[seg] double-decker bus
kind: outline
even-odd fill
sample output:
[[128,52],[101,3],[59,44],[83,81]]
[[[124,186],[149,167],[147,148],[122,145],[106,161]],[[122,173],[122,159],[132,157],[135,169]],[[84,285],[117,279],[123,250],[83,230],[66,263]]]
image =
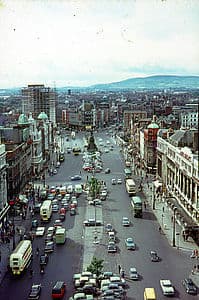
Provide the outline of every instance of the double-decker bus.
[[64,244],[66,240],[66,229],[64,228],[57,228],[56,231],[55,236],[55,240],[56,244]]
[[32,254],[32,245],[30,240],[24,240],[20,242],[10,256],[9,263],[13,275],[20,275],[29,264],[31,260]]
[[52,204],[51,200],[45,200],[40,208],[40,216],[42,221],[47,222],[50,220],[52,213]]
[[131,203],[134,214],[134,217],[137,217],[142,218],[142,199],[138,196],[133,196],[131,200]]
[[127,192],[129,195],[129,196],[137,194],[136,193],[136,187],[135,183],[133,179],[127,179],[126,182],[126,188]]
[[132,176],[132,172],[130,168],[126,168],[124,169],[125,177],[126,179],[130,179]]

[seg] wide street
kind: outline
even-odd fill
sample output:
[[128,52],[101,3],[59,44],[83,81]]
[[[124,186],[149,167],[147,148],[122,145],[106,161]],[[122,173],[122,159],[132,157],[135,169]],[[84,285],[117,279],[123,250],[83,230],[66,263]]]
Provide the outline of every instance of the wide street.
[[[127,279],[129,287],[127,295],[130,300],[136,299],[140,300],[143,299],[143,292],[145,287],[155,287],[157,294],[157,299],[165,299],[160,288],[159,279],[170,279],[174,285],[177,293],[173,299],[196,299],[196,296],[191,296],[186,294],[182,286],[181,281],[190,274],[191,267],[189,255],[186,251],[178,251],[170,246],[164,235],[161,235],[158,230],[159,225],[152,212],[151,208],[147,206],[142,219],[134,218],[131,210],[130,199],[126,191],[124,181],[124,163],[122,154],[111,135],[106,135],[104,131],[95,135],[97,145],[101,137],[105,145],[108,139],[114,146],[113,151],[101,154],[104,166],[102,172],[96,174],[96,177],[105,181],[109,192],[107,200],[103,202],[102,207],[104,224],[111,223],[116,231],[118,252],[114,254],[108,254],[107,249],[108,238],[105,232],[99,242],[95,247],[95,257],[104,259],[104,270],[118,273],[118,265],[121,265],[128,277],[129,267],[136,267],[140,277],[139,281],[132,282]],[[73,289],[72,280],[73,273],[81,271],[83,267],[84,245],[86,238],[83,234],[83,228],[82,224],[85,219],[86,209],[86,196],[84,194],[80,196],[78,204],[78,214],[75,216],[71,216],[67,213],[66,219],[63,223],[67,230],[67,240],[64,246],[55,246],[54,252],[50,254],[49,262],[45,270],[45,274],[41,275],[39,271],[39,259],[36,255],[36,248],[38,245],[41,250],[44,245],[44,237],[35,237],[33,244],[34,252],[32,267],[34,271],[33,278],[31,278],[28,270],[19,278],[14,278],[10,275],[7,275],[0,288],[0,299],[4,300],[26,299],[32,283],[42,283],[42,291],[40,300],[51,299],[51,290],[53,283],[57,280],[64,280],[67,285],[67,292],[64,299],[68,299],[72,294]],[[49,186],[63,184],[67,184],[71,183],[70,176],[77,174],[82,173],[82,183],[86,182],[87,177],[92,175],[82,170],[82,155],[75,156],[65,153],[65,161],[58,170],[58,174],[46,178],[46,182]],[[81,132],[75,140],[64,141],[65,148],[77,144],[83,149],[84,141],[84,136]],[[124,242],[127,237],[133,237],[136,244],[136,251],[127,250]],[[155,263],[150,261],[150,250],[156,250],[162,261]],[[122,216],[128,217],[131,222],[131,227],[122,227]],[[122,178],[122,185],[111,185],[111,178]],[[54,220],[58,218],[58,213],[53,213],[53,218],[46,228],[53,224]],[[104,169],[108,167],[111,171],[111,174],[105,174]],[[139,184],[140,180],[138,176],[134,177],[135,181]],[[139,192],[138,194],[144,199],[145,195]],[[35,215],[34,218],[40,219],[39,215]]]

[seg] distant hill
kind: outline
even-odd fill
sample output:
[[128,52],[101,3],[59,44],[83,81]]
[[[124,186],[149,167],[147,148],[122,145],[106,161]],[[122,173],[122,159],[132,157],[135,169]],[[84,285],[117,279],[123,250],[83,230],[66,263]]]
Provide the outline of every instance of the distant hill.
[[91,89],[102,90],[115,90],[119,89],[119,90],[123,89],[124,90],[129,89],[142,90],[147,89],[145,90],[158,89],[199,89],[199,76],[184,76],[162,75],[158,75],[156,76],[152,76],[141,78],[132,78],[117,82],[110,83],[106,84],[99,84],[90,86]]

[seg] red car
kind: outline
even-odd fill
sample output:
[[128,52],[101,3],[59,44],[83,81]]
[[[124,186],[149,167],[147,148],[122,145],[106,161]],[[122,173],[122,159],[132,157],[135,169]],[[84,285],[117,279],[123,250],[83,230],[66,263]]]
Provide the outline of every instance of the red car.
[[64,294],[65,294],[66,286],[65,282],[61,281],[57,281],[52,289],[52,298],[55,299],[59,299],[63,298]]

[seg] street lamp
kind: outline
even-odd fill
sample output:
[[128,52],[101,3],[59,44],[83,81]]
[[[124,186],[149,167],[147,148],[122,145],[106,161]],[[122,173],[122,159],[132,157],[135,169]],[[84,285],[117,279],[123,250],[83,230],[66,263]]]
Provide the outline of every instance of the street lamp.
[[164,214],[162,214],[162,229],[164,225]]
[[155,187],[153,182],[152,185],[152,196],[153,204],[152,207],[154,211],[155,209],[155,204],[156,200],[155,195]]
[[172,241],[173,247],[177,246],[175,245],[176,239],[176,215],[177,207],[174,207],[173,212],[173,237]]

